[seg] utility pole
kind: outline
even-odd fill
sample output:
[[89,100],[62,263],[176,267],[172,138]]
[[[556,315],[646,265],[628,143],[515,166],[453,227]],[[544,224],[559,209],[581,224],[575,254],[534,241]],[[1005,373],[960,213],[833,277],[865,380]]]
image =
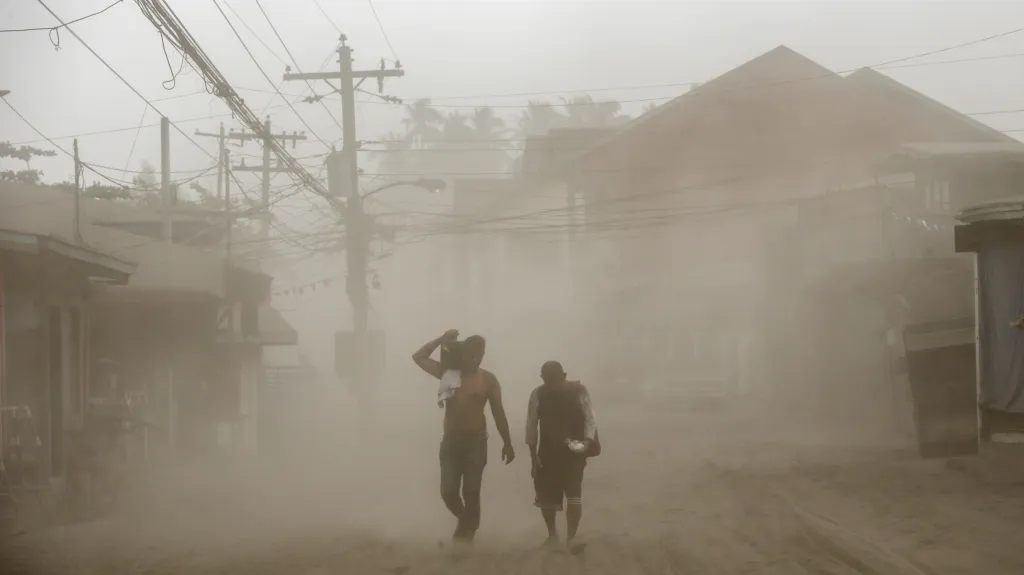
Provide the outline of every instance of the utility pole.
[[347,289],[353,313],[353,354],[356,363],[352,367],[356,387],[370,396],[366,379],[367,373],[369,296],[367,282],[367,265],[370,235],[370,227],[366,220],[358,184],[358,171],[355,108],[355,79],[360,79],[360,84],[368,78],[377,79],[378,92],[383,92],[383,79],[391,77],[403,77],[405,72],[401,68],[355,71],[352,67],[352,48],[347,45],[346,37],[342,34],[338,51],[340,68],[338,73],[314,73],[284,74],[284,81],[302,81],[339,80],[343,115],[343,147],[340,157],[333,153],[328,159],[328,168],[344,177],[329,178],[329,192],[333,195],[346,197],[345,210],[347,273]]
[[224,234],[225,240],[225,265],[226,263],[225,278],[230,272],[232,255],[232,239],[233,217],[230,190],[230,177],[231,165],[227,162],[230,153],[227,149],[223,149],[223,156],[225,160],[223,184],[224,197],[225,205],[224,209],[225,217],[225,230]]
[[170,180],[170,123],[168,118],[162,116],[161,121],[161,194],[162,238],[167,242],[173,242],[171,214],[171,209],[174,203],[172,196]]
[[[226,136],[222,125],[219,134],[205,133],[197,131],[195,135],[206,137],[218,137],[222,153],[222,157],[227,158],[223,151],[227,140],[236,140],[241,144],[250,141],[261,141],[263,148],[263,165],[254,167],[245,166],[244,162],[239,166],[235,167],[233,171],[262,172],[261,205],[261,237],[265,238],[269,236],[270,219],[270,181],[272,173],[288,173],[292,170],[275,167],[271,165],[269,138],[262,138],[255,134],[243,130],[237,133],[232,129]],[[305,134],[296,132],[289,134],[283,132],[277,135],[271,135],[274,140],[286,142],[291,142],[294,148],[300,140],[304,142],[307,138]],[[271,134],[271,123],[268,115],[264,125],[267,134]],[[218,197],[221,185],[218,181]],[[231,169],[226,166],[221,169]],[[218,172],[219,178],[221,173],[219,168]]]
[[74,170],[75,197],[74,202],[75,213],[74,216],[74,238],[77,243],[83,243],[81,231],[81,166],[79,155],[78,141],[76,137],[73,142]]
[[204,137],[214,137],[218,138],[218,158],[217,183],[217,193],[216,197],[218,200],[223,198],[223,188],[225,161],[225,133],[223,123],[220,123],[219,134],[204,133],[197,130],[194,135]]
[[234,335],[235,317],[234,310],[234,303],[229,297],[229,280],[231,276],[233,252],[233,226],[234,222],[233,209],[230,190],[231,173],[230,158],[230,151],[225,147],[222,151],[224,162],[224,168],[223,179],[225,228],[224,229],[225,253],[224,268],[224,298],[227,304],[227,323],[232,339]]

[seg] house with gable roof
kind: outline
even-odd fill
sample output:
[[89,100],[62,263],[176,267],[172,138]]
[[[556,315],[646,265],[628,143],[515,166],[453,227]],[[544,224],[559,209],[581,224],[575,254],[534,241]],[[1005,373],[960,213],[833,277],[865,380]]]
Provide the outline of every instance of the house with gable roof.
[[[813,252],[830,241],[840,256],[876,241],[884,224],[874,220],[869,231],[853,225],[848,236],[826,237],[823,219],[812,223],[813,206],[839,196],[833,193],[858,182],[874,182],[880,162],[913,142],[1006,142],[1010,138],[871,69],[841,76],[782,45],[657,108],[595,144],[572,160],[572,181],[584,210],[584,229],[592,260],[610,264],[581,271],[579,299],[595,314],[582,333],[607,333],[607,347],[594,350],[594,362],[606,361],[606,377],[663,383],[718,380],[737,391],[787,379],[807,366],[807,354],[779,353],[799,341],[838,342],[832,330],[827,337],[792,318],[810,314],[804,276],[853,266],[849,259]],[[926,184],[918,178],[912,185],[916,199],[927,200]],[[882,213],[875,195],[859,208]],[[870,261],[881,260],[882,248],[857,256]],[[882,374],[866,368],[855,377],[871,378]],[[865,333],[887,323],[862,327]],[[875,338],[884,342],[884,326]],[[834,307],[847,307],[844,302],[833,300]],[[816,377],[829,378],[835,373],[818,373]]]

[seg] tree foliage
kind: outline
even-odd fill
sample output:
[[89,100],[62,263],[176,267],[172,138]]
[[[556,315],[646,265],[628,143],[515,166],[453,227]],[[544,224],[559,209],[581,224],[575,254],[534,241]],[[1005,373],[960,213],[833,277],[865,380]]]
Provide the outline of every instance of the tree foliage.
[[490,107],[477,108],[468,113],[458,111],[443,113],[426,98],[406,105],[402,131],[388,133],[381,138],[381,147],[370,155],[378,162],[378,171],[386,175],[443,174],[462,173],[497,174],[504,173],[514,166],[513,156],[518,155],[525,137],[545,134],[554,129],[564,128],[613,127],[627,122],[630,118],[622,113],[621,103],[614,101],[598,101],[587,95],[576,95],[554,103],[537,100],[529,102],[521,114],[508,120],[500,116]]
[[21,160],[25,165],[25,169],[17,170],[0,168],[0,180],[25,184],[38,184],[42,176],[42,171],[31,168],[31,159],[38,157],[51,157],[56,156],[56,152],[52,150],[46,150],[29,146],[15,146],[7,142],[0,142],[0,159],[5,159]]

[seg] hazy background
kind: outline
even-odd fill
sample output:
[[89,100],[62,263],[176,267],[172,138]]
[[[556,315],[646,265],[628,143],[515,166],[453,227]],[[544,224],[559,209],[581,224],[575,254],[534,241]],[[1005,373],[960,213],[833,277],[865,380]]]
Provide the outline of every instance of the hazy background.
[[[387,82],[385,92],[410,102],[427,96],[445,112],[491,106],[513,124],[528,99],[551,100],[582,93],[623,102],[624,112],[635,116],[646,103],[661,103],[685,91],[684,83],[705,81],[783,43],[836,71],[849,70],[1010,30],[1024,19],[1024,4],[1017,2],[852,2],[512,1],[359,0],[264,0],[264,6],[302,71],[334,70],[338,27],[348,36],[359,68],[377,67],[380,58],[399,58],[408,75]],[[159,117],[65,30],[59,36],[45,32],[0,33],[0,88],[12,90],[9,100],[42,132],[70,150],[70,135],[121,129],[113,133],[80,137],[83,161],[137,171],[143,160],[159,166]],[[238,128],[220,100],[202,92],[202,81],[187,66],[170,91],[161,86],[171,77],[157,33],[132,2],[123,2],[103,14],[74,25],[74,30],[146,97],[185,132],[216,132],[219,122]],[[172,6],[230,83],[238,87],[252,111],[269,113],[275,130],[306,130],[274,90],[277,84],[292,102],[309,93],[304,82],[280,83],[289,58],[253,1],[230,0],[224,9],[273,85],[263,77],[210,0],[178,0]],[[1017,72],[1024,55],[1024,37],[1014,35],[919,61],[933,61],[1021,53],[1023,57],[885,70],[894,78],[963,112],[1016,109],[1024,94],[1024,77]],[[283,295],[274,301],[300,329],[303,349],[325,368],[331,364],[331,334],[349,319],[342,284],[333,282],[327,288]],[[275,266],[275,291],[336,278],[337,256],[292,252],[287,265]],[[357,109],[359,139],[373,139],[400,128],[404,109],[362,94]],[[282,224],[307,231],[332,225],[335,217],[299,195],[274,206]],[[46,27],[57,23],[37,2],[27,0],[0,1],[0,28]],[[215,139],[194,138],[206,153],[172,130],[172,166],[175,171],[199,170],[212,164]],[[389,211],[444,212],[450,197],[398,189],[381,201]],[[341,129],[319,104],[293,104],[320,137],[340,144]],[[14,143],[46,143],[5,107],[0,107],[1,137]],[[46,0],[66,22],[108,6],[109,0]],[[69,157],[34,159],[46,182],[68,179],[72,171]],[[1024,129],[1024,118],[1018,113],[976,117],[1000,129]],[[299,158],[327,152],[328,146],[311,138],[292,153]],[[260,147],[231,148],[236,160],[246,154],[249,165],[259,164]],[[324,100],[336,118],[341,116],[337,96]],[[376,306],[402,295],[374,292]],[[323,160],[316,157],[302,161],[316,174]],[[361,165],[372,175],[375,161],[362,153]],[[258,174],[238,174],[242,181],[258,186]],[[171,64],[176,70],[181,59],[169,49]],[[273,185],[289,183],[286,175],[277,175]],[[212,190],[213,175],[199,181]],[[375,7],[386,37],[374,17]],[[383,288],[395,287],[382,277]]]
[[[706,81],[783,43],[833,70],[843,72],[1024,27],[1024,2],[843,2],[519,1],[261,0],[302,72],[334,70],[339,27],[355,49],[356,69],[376,68],[380,59],[400,59],[407,76],[386,82],[385,93],[411,102],[428,97],[444,112],[490,106],[514,126],[529,99],[553,101],[581,93],[622,102],[624,113],[635,116],[649,103],[662,103],[686,91],[686,83]],[[324,432],[291,462],[271,463],[275,469],[214,474],[211,467],[184,468],[160,477],[135,500],[142,517],[159,509],[165,519],[147,536],[163,545],[175,537],[199,539],[194,526],[205,521],[212,547],[243,533],[260,542],[351,527],[432,543],[445,536],[449,519],[437,496],[437,444],[442,413],[434,404],[435,383],[407,359],[418,346],[450,327],[487,334],[491,344],[485,364],[502,378],[514,443],[521,447],[526,399],[544,359],[565,359],[571,349],[548,346],[552,325],[518,326],[508,340],[485,324],[456,325],[439,315],[417,279],[442,272],[432,262],[443,244],[398,242],[391,258],[371,265],[382,286],[372,292],[371,327],[387,327],[390,371],[385,392],[388,406],[374,430],[361,427],[360,410],[339,386],[314,415]],[[159,117],[65,30],[58,32],[0,33],[0,89],[12,90],[7,99],[43,133],[68,150],[76,134],[84,162],[126,170],[125,180],[145,162],[159,166]],[[716,448],[711,441],[734,434],[749,440],[735,456],[741,462],[783,451],[771,441],[841,445],[843,431],[791,432],[779,423],[790,416],[747,407],[705,428],[666,410],[642,413],[608,402],[597,405],[603,433],[618,443],[588,477],[596,504],[587,512],[616,528],[640,517],[647,526],[690,516],[685,502],[702,499],[704,486],[680,496],[676,466],[702,464]],[[278,87],[322,140],[312,138],[291,152],[316,175],[332,142],[340,145],[341,129],[320,105],[299,102],[308,92],[305,83],[280,81],[290,59],[253,0],[220,1],[227,15],[271,81],[266,80],[210,0],[176,0],[172,7],[216,65],[257,115],[271,114],[274,131],[307,129],[275,91]],[[169,91],[161,85],[172,77],[158,34],[132,1],[72,26],[120,74],[186,133],[217,131],[219,123],[238,128],[223,102],[203,91],[203,81],[187,67]],[[350,325],[342,253],[282,245],[283,258],[263,262],[275,277],[275,304],[298,329],[301,350],[327,372],[333,363],[333,333]],[[1024,33],[912,62],[1013,55],[991,60],[883,70],[894,78],[964,113],[1019,109],[1024,98]],[[540,526],[530,502],[527,453],[511,468],[501,470],[494,436],[485,492],[488,538],[534,540]],[[298,194],[274,205],[280,234],[317,232],[338,226],[336,216],[310,195]],[[419,190],[397,189],[372,204],[371,211],[395,213],[390,223],[407,223],[450,211],[451,194],[428,195]],[[357,110],[359,139],[375,139],[401,129],[405,109],[361,93]],[[213,164],[216,140],[196,137],[197,146],[172,130],[172,171],[202,170]],[[0,0],[0,29],[43,27],[58,24],[35,0]],[[0,141],[53,148],[5,106],[0,106]],[[66,22],[104,8],[111,0],[44,0]],[[48,183],[72,178],[72,160],[62,155],[32,160]],[[1013,135],[1024,133],[1023,111],[974,116]],[[361,153],[365,190],[377,186],[378,160]],[[234,159],[260,164],[261,148],[253,144],[231,150]],[[238,173],[251,195],[258,189],[259,175]],[[648,507],[620,510],[611,505],[621,500],[639,501]],[[323,100],[336,118],[342,115],[337,96]],[[170,67],[177,71],[181,58],[168,47]],[[670,434],[687,439],[665,448],[662,440]],[[588,368],[566,361],[572,377]],[[286,175],[274,177],[275,190],[289,181]],[[722,507],[733,511],[731,495],[722,497]],[[544,277],[523,277],[521,282],[544,282]],[[213,175],[200,182],[214,189]],[[856,439],[870,443],[866,430]]]

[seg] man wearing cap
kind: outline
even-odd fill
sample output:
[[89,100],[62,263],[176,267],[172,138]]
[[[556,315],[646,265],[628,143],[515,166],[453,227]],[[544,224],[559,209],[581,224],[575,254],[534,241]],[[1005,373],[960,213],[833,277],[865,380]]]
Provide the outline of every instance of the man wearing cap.
[[526,437],[532,460],[531,472],[535,488],[535,505],[540,508],[548,531],[547,544],[558,544],[559,538],[556,522],[556,514],[563,510],[563,500],[566,504],[567,544],[572,548],[582,514],[582,481],[587,458],[599,455],[600,447],[595,418],[587,388],[579,381],[569,381],[561,363],[549,360],[541,368],[542,385],[533,390],[529,400]]

